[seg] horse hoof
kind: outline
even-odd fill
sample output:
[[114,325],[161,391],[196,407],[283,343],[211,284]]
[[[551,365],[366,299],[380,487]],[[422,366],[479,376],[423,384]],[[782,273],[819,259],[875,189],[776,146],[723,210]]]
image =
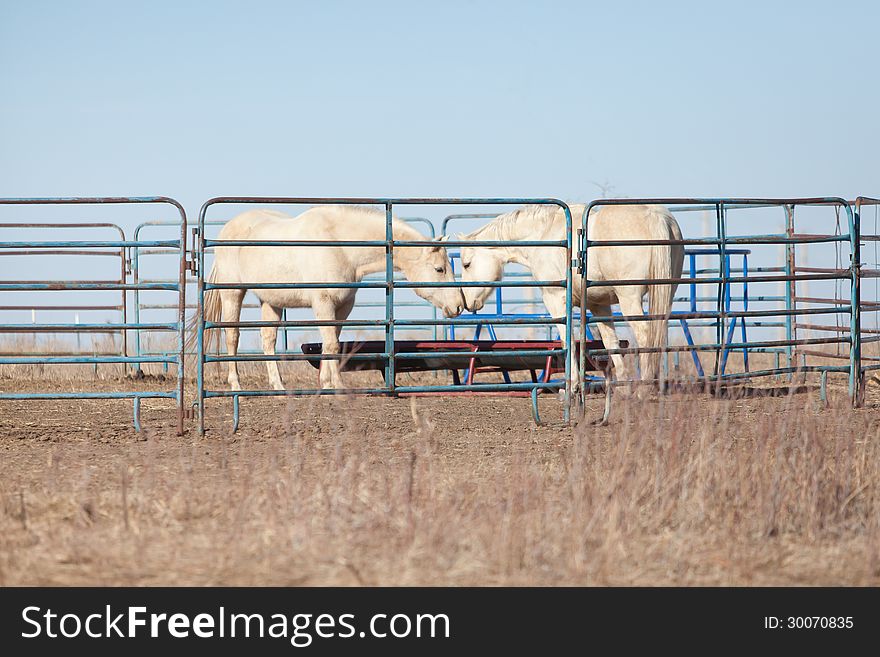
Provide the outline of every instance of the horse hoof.
[[[565,388],[560,388],[558,391],[558,399],[564,402],[566,393]],[[573,399],[578,397],[580,393],[580,387],[573,387],[571,391],[572,400]]]

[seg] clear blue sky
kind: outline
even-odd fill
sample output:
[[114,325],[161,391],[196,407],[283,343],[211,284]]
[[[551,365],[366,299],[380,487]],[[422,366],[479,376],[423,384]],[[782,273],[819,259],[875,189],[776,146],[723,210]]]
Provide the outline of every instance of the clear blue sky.
[[[201,202],[214,195],[445,196],[551,196],[582,202],[603,194],[594,182],[612,185],[609,195],[722,196],[880,195],[880,84],[880,10],[877,2],[483,2],[181,2],[61,2],[0,0],[0,196],[168,195],[181,200],[194,220]],[[103,271],[66,271],[67,261],[30,260],[4,276],[104,276]]]
[[0,196],[163,194],[179,198],[193,215],[203,199],[220,194],[350,195],[549,195],[583,201],[602,194],[591,182],[611,183],[613,195],[880,195],[880,86],[880,10],[875,2],[430,2],[0,2],[0,7]]

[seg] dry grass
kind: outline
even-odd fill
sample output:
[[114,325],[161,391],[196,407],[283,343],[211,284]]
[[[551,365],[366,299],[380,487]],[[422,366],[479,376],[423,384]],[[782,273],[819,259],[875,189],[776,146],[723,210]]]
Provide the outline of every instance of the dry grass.
[[[813,394],[719,400],[675,395],[645,401],[620,399],[612,427],[529,427],[526,400],[455,400],[319,399],[247,403],[243,433],[235,438],[215,429],[206,439],[155,432],[139,442],[123,430],[115,439],[87,435],[51,443],[52,435],[4,438],[0,463],[0,581],[5,584],[552,584],[840,584],[880,584],[880,425],[874,397],[865,411],[847,409],[843,390],[833,390],[832,408],[824,409]],[[559,411],[557,401],[542,401],[547,417]],[[596,416],[599,401],[591,400],[588,416]]]

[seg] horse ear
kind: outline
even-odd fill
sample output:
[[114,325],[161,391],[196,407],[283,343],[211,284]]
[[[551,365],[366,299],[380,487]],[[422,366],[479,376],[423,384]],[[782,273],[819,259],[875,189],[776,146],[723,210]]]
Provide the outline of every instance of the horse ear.
[[[449,239],[449,235],[443,235],[433,240],[436,242],[445,242]],[[430,252],[439,252],[443,248],[439,245],[435,245],[430,247]]]

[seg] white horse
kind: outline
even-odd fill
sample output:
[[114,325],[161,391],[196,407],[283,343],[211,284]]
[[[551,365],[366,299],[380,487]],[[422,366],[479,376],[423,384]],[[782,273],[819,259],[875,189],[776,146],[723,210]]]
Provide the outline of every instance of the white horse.
[[[593,247],[588,250],[587,277],[594,281],[680,278],[685,254],[682,245],[637,246]],[[465,247],[461,249],[462,281],[499,281],[506,263],[517,263],[528,269],[536,280],[565,280],[567,266],[565,249],[560,247]],[[588,236],[590,240],[682,240],[681,230],[673,215],[663,206],[618,205],[590,211]],[[468,234],[458,236],[460,240],[555,241],[566,239],[565,212],[557,206],[531,205],[499,216],[483,227]],[[611,304],[619,303],[624,315],[643,315],[643,296],[649,293],[649,314],[669,316],[676,284],[626,285],[588,288],[586,307],[594,316],[612,316]],[[639,347],[661,347],[666,340],[668,319],[630,322]],[[543,301],[552,317],[566,317],[565,288],[542,288]],[[492,287],[462,287],[466,308],[472,311],[481,309]],[[612,322],[600,322],[597,327],[606,349],[617,349],[620,345]],[[642,375],[649,379],[657,378],[659,354],[642,354]],[[574,270],[572,304],[579,306],[581,302],[582,279]],[[619,379],[625,371],[622,355],[614,353],[612,361]],[[578,227],[585,205],[571,205],[573,225]],[[571,372],[573,390],[579,386],[578,369],[573,350]],[[565,324],[558,326],[561,339],[565,341]]]
[[[355,283],[372,273],[386,271],[385,247],[325,246],[229,246],[216,248],[214,262],[207,280],[211,283]],[[244,212],[224,225],[217,239],[274,241],[313,240],[377,241],[386,239],[386,218],[384,212],[356,206],[317,206],[294,218],[279,212],[261,209]],[[262,321],[279,321],[282,308],[311,307],[317,320],[346,320],[355,304],[356,288],[286,288],[252,290],[261,301]],[[409,280],[417,282],[455,282],[445,248],[438,244],[434,246],[394,248],[393,266]],[[204,294],[204,317],[206,321],[238,322],[246,289],[211,289]],[[414,288],[415,293],[439,307],[447,318],[457,316],[463,309],[463,299],[458,287]],[[320,380],[322,388],[343,388],[338,360],[322,361]],[[340,326],[320,326],[324,354],[340,354]],[[392,219],[393,239],[403,241],[426,241],[426,237],[402,221]],[[277,327],[262,327],[261,332],[263,352],[267,355],[275,354]],[[277,390],[284,389],[276,360],[266,361],[270,385]],[[227,354],[234,355],[238,352],[239,328],[225,328]],[[233,391],[241,389],[236,361],[229,361],[228,381]]]

